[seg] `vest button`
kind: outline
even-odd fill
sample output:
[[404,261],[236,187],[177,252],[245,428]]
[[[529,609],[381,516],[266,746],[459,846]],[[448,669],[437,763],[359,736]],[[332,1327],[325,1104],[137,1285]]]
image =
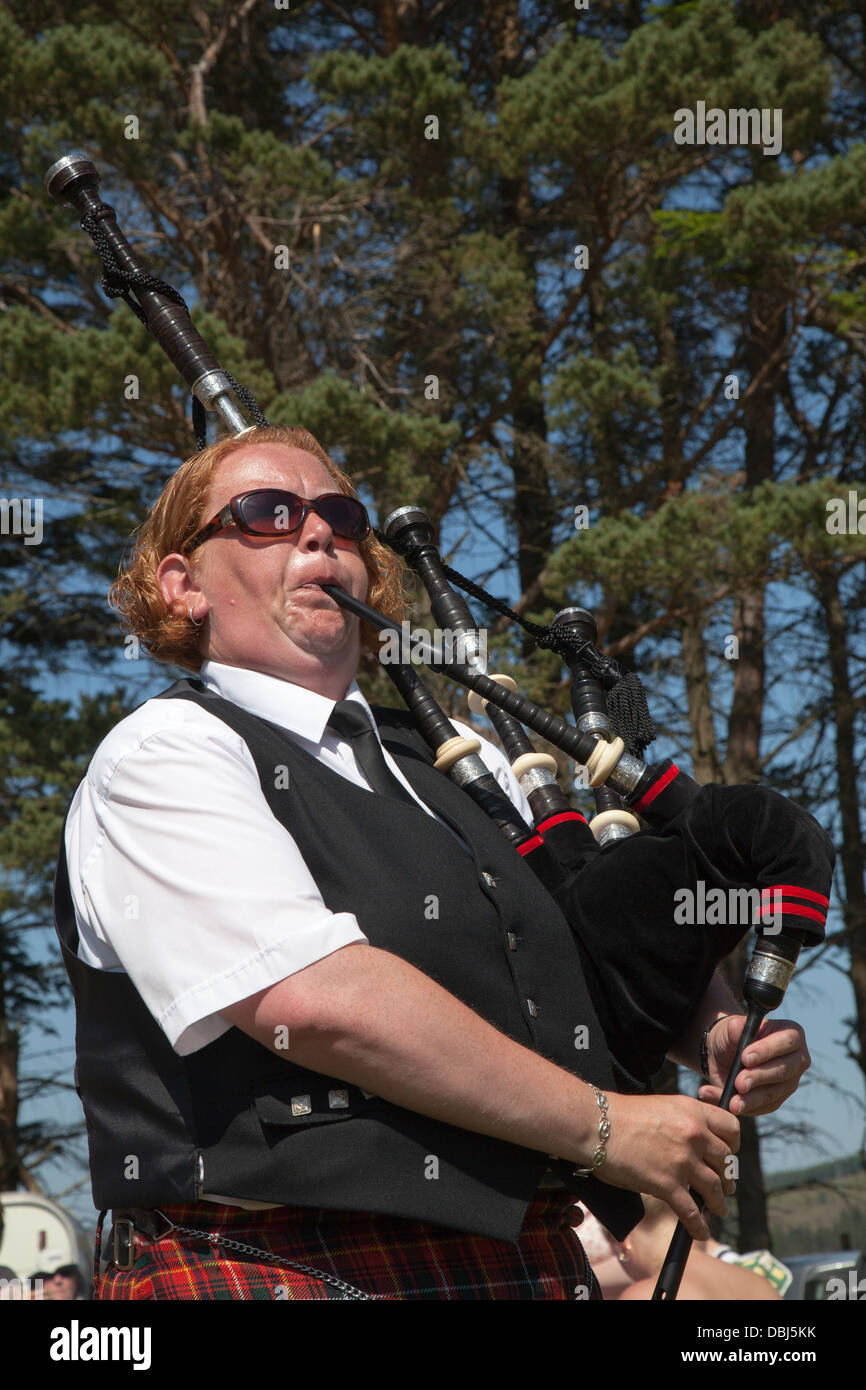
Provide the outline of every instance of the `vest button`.
[[516,951],[518,948],[518,936],[512,932],[508,932],[507,935],[508,946],[511,951]]
[[527,998],[526,1002],[529,1013],[533,1017],[537,1017],[539,1011],[537,1006],[532,999]]
[[487,885],[491,888],[496,888],[496,878],[487,871],[482,871],[482,876]]
[[292,1097],[291,1102],[291,1110],[293,1116],[300,1116],[312,1113],[311,1098],[309,1094]]
[[329,1108],[333,1109],[338,1108],[349,1108],[349,1094],[347,1089],[340,1089],[338,1090],[330,1090],[328,1094]]

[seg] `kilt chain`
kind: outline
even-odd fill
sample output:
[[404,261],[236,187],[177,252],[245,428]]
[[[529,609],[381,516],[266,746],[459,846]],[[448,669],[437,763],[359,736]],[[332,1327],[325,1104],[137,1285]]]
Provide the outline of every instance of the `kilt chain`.
[[[290,1260],[252,1246],[214,1234],[169,1223],[170,1229],[162,1234],[167,1235],[177,1233],[201,1238],[207,1241],[239,1252],[252,1254],[262,1257],[264,1262],[283,1265],[296,1271],[312,1276],[338,1289],[349,1299],[370,1301],[384,1299],[383,1295],[366,1293],[335,1277],[301,1263]],[[170,1220],[159,1212],[165,1221]]]

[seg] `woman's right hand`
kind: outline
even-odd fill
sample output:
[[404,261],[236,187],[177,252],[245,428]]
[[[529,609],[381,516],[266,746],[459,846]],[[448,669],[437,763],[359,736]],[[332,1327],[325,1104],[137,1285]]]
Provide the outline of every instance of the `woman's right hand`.
[[668,1203],[694,1240],[706,1240],[711,1234],[688,1188],[700,1194],[710,1211],[720,1216],[728,1213],[725,1198],[736,1190],[733,1180],[724,1176],[728,1157],[738,1151],[740,1140],[740,1120],[718,1107],[684,1096],[630,1096],[607,1092],[610,1127],[605,1160],[595,1172],[598,1179],[613,1186],[655,1195]]

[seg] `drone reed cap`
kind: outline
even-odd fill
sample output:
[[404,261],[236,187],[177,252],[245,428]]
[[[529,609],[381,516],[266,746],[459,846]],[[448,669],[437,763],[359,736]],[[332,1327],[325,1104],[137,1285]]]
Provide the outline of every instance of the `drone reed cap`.
[[83,153],[76,152],[60,158],[50,167],[44,177],[44,184],[51,198],[62,206],[73,207],[70,195],[73,185],[77,185],[84,181],[95,190],[99,183],[99,175],[93,162]]

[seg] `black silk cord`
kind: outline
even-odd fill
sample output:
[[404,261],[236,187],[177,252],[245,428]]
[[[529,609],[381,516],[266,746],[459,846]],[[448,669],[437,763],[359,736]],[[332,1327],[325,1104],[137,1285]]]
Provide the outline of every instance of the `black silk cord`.
[[[101,224],[103,217],[114,214],[109,204],[102,203],[81,219],[81,227],[91,238],[101,259],[103,267],[102,289],[108,298],[122,298],[143,324],[147,325],[147,315],[132,293],[133,289],[159,293],[189,312],[187,304],[180,293],[167,282],[145,271],[127,271],[118,264],[109,240]],[[252,416],[256,425],[266,428],[269,423],[252,392],[241,384],[226,370],[224,374],[241,402]],[[207,442],[207,412],[201,401],[192,395],[192,419],[198,450],[205,449]]]
[[648,744],[655,740],[656,734],[640,678],[633,672],[623,673],[616,662],[600,653],[590,641],[583,641],[569,636],[565,629],[550,625],[542,625],[523,618],[503,601],[494,597],[481,587],[449,566],[444,565],[443,570],[448,579],[498,613],[516,622],[531,636],[538,647],[554,651],[565,660],[577,658],[584,662],[605,687],[607,714],[614,733],[621,737],[630,753],[641,758]]

